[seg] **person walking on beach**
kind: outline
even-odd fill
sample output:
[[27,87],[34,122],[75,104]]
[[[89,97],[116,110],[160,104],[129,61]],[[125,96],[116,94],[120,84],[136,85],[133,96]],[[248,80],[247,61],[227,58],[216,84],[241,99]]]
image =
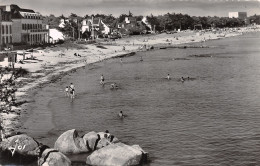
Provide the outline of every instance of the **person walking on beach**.
[[102,73],[100,83],[101,85],[105,85],[104,84],[105,79]]

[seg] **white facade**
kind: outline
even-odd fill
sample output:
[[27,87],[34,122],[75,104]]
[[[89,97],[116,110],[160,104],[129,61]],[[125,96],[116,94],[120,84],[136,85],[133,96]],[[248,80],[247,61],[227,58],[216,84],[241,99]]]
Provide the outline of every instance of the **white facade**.
[[56,43],[60,40],[64,40],[64,38],[63,33],[59,31],[56,29],[49,29],[49,31],[50,43]]
[[63,17],[60,21],[59,27],[62,28],[64,28],[67,21],[68,23],[69,21],[67,18],[66,21]]
[[90,31],[90,25],[89,27],[90,23],[89,25],[88,22],[90,20],[84,19],[82,22],[81,32],[84,33],[86,31]]
[[247,17],[247,12],[229,12],[229,18],[235,18],[246,19]]
[[104,29],[102,32],[104,34],[109,34],[110,32],[110,28],[104,23],[103,22],[101,19],[101,24],[103,25]]
[[125,17],[125,23],[128,23],[126,24],[130,23],[130,21],[128,17]]
[[12,22],[10,21],[2,21],[0,25],[1,27],[1,33],[0,31],[1,35],[1,45],[10,44],[13,42],[12,35]]
[[[12,28],[13,32],[13,42],[16,43],[26,43],[32,45],[32,44],[47,43],[48,41],[48,30],[44,29],[43,28],[42,20],[33,18],[34,19],[26,18],[22,18],[20,19],[13,19],[13,24]],[[29,17],[31,16],[26,16]]]
[[152,29],[152,28],[151,24],[148,23],[147,18],[148,17],[143,17],[142,21],[146,26],[150,28],[151,31]]
[[12,36],[12,43],[18,43],[31,44],[29,45],[44,43],[48,42],[48,30],[44,29],[43,28],[43,24],[42,17],[39,13],[29,9],[23,9],[19,7],[16,5],[10,5],[8,6],[2,6],[2,9],[6,11],[11,12],[11,18],[12,24],[11,28]]

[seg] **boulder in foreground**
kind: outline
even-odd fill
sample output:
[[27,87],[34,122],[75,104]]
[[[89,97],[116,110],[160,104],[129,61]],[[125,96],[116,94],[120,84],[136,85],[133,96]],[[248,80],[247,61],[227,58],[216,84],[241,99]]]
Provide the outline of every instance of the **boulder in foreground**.
[[142,163],[147,161],[148,154],[142,150],[140,146],[136,145],[131,146],[121,143],[117,143],[115,144],[111,144],[98,150],[93,152],[90,156],[87,157],[87,159],[86,163],[90,165],[96,165],[103,166],[107,165],[112,166],[123,166],[138,165]]
[[22,135],[17,135],[10,137],[9,137],[1,142],[0,145],[0,150],[2,157],[3,155],[6,160],[11,160],[15,162],[16,162],[16,159],[19,162],[24,162],[28,163],[32,161],[37,160],[38,152],[37,153],[38,149],[39,143],[32,138],[24,134],[20,134]]
[[41,156],[38,161],[38,164],[42,166],[70,166],[71,164],[71,162],[68,157],[65,156],[65,155],[58,151],[54,149],[48,149],[44,150],[42,154],[41,155]]
[[74,129],[64,132],[61,136],[60,134],[59,138],[56,141],[54,147],[56,149],[63,153],[79,154],[80,153],[88,152],[89,150],[85,144],[83,138],[81,138],[78,134],[78,132]]

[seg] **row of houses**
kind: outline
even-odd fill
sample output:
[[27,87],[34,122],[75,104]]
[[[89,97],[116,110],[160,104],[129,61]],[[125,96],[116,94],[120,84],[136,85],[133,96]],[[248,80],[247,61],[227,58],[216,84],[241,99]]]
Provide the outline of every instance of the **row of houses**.
[[131,30],[129,29],[137,28],[141,29],[141,26],[143,30],[151,31],[152,29],[151,25],[148,23],[146,17],[142,17],[144,18],[140,21],[137,21],[136,18],[132,17],[125,17],[125,20],[122,22],[118,22],[118,20],[116,20],[112,23],[108,23],[103,21],[101,18],[97,18],[85,19],[82,21],[81,28],[81,33],[94,31],[95,32],[99,32],[102,34],[108,35],[109,34],[118,33],[123,34],[129,31]]
[[[81,35],[87,32],[91,33],[91,37],[97,38],[99,34],[106,35],[117,33],[123,34],[130,31],[131,28],[138,28],[142,27],[143,29],[147,31],[151,31],[152,29],[151,25],[147,22],[147,18],[145,16],[141,21],[137,21],[137,19],[133,17],[125,17],[125,19],[122,23],[117,20],[112,21],[114,22],[106,22],[100,18],[95,18],[91,17],[93,18],[86,18],[79,22],[75,17],[72,21],[73,21],[79,25],[79,28]],[[66,23],[69,23],[69,19],[63,18],[61,18],[59,26],[60,28],[64,28]]]
[[[57,35],[58,32],[49,29],[49,27],[43,23],[43,18],[41,14],[31,9],[27,9],[21,8],[18,6],[13,4],[11,5],[0,6],[0,50],[11,45],[17,45],[21,44],[32,45],[42,44],[52,42],[52,34]],[[125,21],[119,23],[116,19],[113,23],[108,23],[100,18],[95,18],[83,19],[79,24],[80,25],[79,30],[81,35],[86,32],[91,32],[93,38],[97,38],[101,33],[106,35],[110,34],[117,33],[123,34],[128,32],[132,28],[141,27],[149,32],[152,28],[147,21],[145,16],[141,21],[137,21],[135,17],[125,17]],[[63,28],[68,20],[63,18],[60,23],[60,28]],[[78,22],[78,20],[72,20]]]
[[0,49],[2,49],[7,46],[9,45],[16,44],[27,44],[31,45],[44,43],[48,43],[49,41],[49,37],[48,32],[49,34],[48,26],[47,26],[43,24],[43,20],[41,14],[30,9],[24,9],[12,4],[13,5],[0,6]]

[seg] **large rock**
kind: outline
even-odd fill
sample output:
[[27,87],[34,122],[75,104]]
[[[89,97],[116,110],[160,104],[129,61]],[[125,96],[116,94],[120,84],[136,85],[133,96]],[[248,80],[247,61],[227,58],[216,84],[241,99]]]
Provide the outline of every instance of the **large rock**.
[[107,165],[112,166],[124,166],[137,165],[147,160],[147,153],[145,152],[137,145],[132,146],[126,145],[122,143],[118,143],[114,144],[111,144],[105,147],[94,152],[89,156],[88,155],[86,163],[90,165],[96,165],[103,166]]
[[83,138],[84,142],[89,149],[91,151],[97,150],[96,149],[97,145],[100,139],[100,138],[97,134],[96,132],[92,131],[88,133],[83,136]]
[[81,138],[78,134],[78,132],[74,129],[64,132],[56,141],[54,147],[56,149],[63,153],[70,153],[75,154],[82,153],[90,151],[84,142],[83,138]]
[[91,131],[83,136],[84,143],[85,143],[89,150],[93,151],[97,149],[99,149],[111,144],[111,143],[115,143],[119,142],[118,138],[115,137],[109,133],[101,132],[95,133],[97,132]]
[[11,160],[15,162],[16,162],[16,159],[19,162],[28,162],[33,161],[37,159],[38,151],[37,153],[38,149],[39,143],[32,138],[24,134],[21,135],[17,135],[10,137],[9,137],[1,142],[0,145],[0,150],[2,157],[3,155],[6,160]]
[[96,133],[99,134],[101,139],[106,137],[104,136],[107,135],[107,140],[112,143],[118,143],[119,141],[120,140],[109,133],[101,132]]
[[41,156],[38,161],[39,166],[70,166],[71,164],[71,163],[70,159],[60,152],[55,149],[47,149],[45,150],[44,150]]

